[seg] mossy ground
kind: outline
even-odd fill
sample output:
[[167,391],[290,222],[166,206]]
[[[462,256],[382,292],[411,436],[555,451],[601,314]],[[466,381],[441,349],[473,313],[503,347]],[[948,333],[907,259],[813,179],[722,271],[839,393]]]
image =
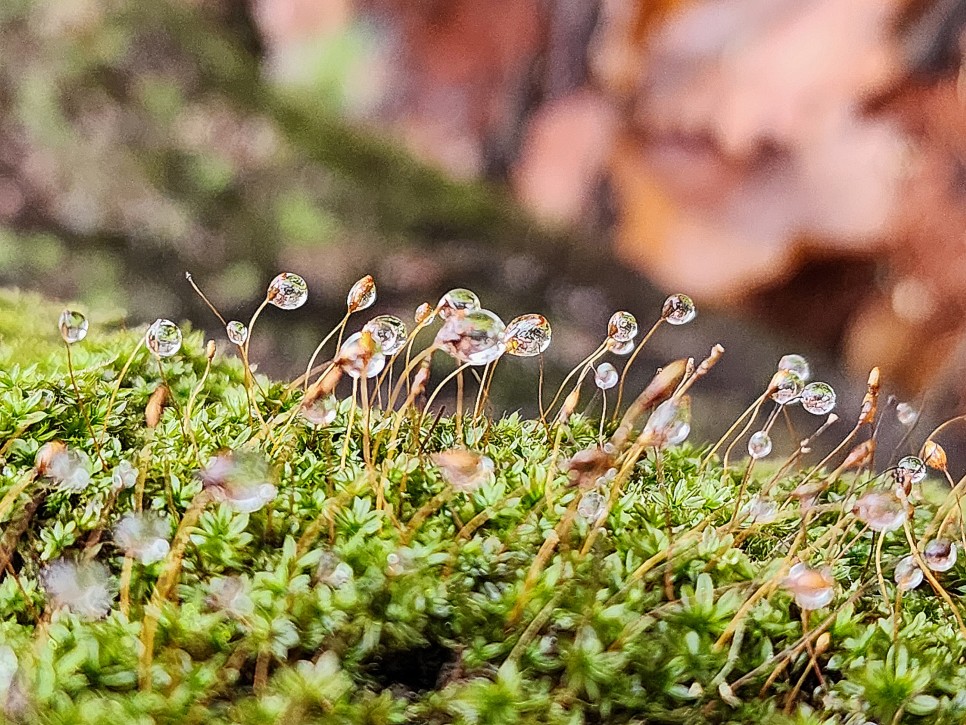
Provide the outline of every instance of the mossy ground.
[[[373,410],[368,419],[373,465],[363,462],[363,416],[356,414],[344,467],[341,463],[349,403],[331,425],[316,430],[299,422],[262,438],[249,413],[240,360],[219,351],[188,418],[186,408],[207,367],[203,339],[187,333],[182,353],[159,364],[144,349],[135,360],[110,411],[107,403],[121,367],[143,333],[96,329],[72,349],[78,399],[56,333],[57,308],[8,294],[0,305],[0,498],[30,477],[39,447],[55,439],[91,455],[93,483],[78,494],[51,490],[15,544],[0,586],[0,710],[11,722],[102,723],[443,723],[962,722],[966,717],[966,643],[944,602],[925,584],[895,602],[890,571],[909,550],[901,531],[887,535],[883,551],[889,599],[883,599],[870,558],[871,535],[829,537],[830,528],[844,521],[836,504],[853,483],[863,487],[873,474],[837,480],[806,528],[798,550],[811,564],[833,564],[837,594],[830,605],[810,615],[811,647],[803,646],[803,614],[779,585],[743,607],[765,582],[774,581],[802,527],[796,504],[770,525],[730,524],[745,463],[701,467],[702,449],[684,445],[640,458],[600,527],[573,513],[581,492],[567,481],[566,459],[598,443],[596,421],[575,417],[563,432],[558,464],[553,462],[553,439],[541,423],[514,415],[463,423],[464,444],[494,460],[496,480],[472,494],[451,494],[429,455],[460,444],[452,417],[402,424],[392,461],[385,452],[396,415]],[[143,506],[168,518],[172,533],[202,487],[197,471],[222,449],[259,451],[270,459],[279,493],[270,505],[248,515],[209,503],[191,533],[177,585],[157,611],[148,603],[165,562],[131,568],[130,609],[92,622],[50,607],[40,582],[42,568],[55,559],[95,558],[109,567],[117,587],[126,559],[110,538],[110,527],[135,505],[135,490],[124,490],[108,511],[112,471],[122,459],[134,463],[143,478]],[[211,581],[233,575],[244,578],[251,607],[237,613],[210,606]],[[149,688],[144,687],[142,627],[152,612],[158,617]],[[155,429],[145,427],[145,408],[163,379],[173,394]],[[286,409],[285,384],[261,379],[263,415]],[[6,534],[44,483],[41,479],[25,489],[0,522]],[[805,467],[785,473],[776,484],[778,502],[808,473]],[[957,603],[963,583],[962,564],[941,576]],[[935,507],[918,506],[913,529],[921,534]],[[751,494],[778,468],[761,465],[749,484]],[[107,423],[98,459],[86,418],[98,436]],[[377,510],[375,489],[384,482],[388,506]],[[104,523],[107,531],[95,545],[90,534]]]

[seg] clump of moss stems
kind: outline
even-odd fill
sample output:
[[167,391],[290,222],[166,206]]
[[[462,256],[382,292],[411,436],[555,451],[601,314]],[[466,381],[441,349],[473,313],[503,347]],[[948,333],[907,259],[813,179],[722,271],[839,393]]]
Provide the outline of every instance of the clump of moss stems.
[[[374,303],[375,289],[356,285],[343,319],[322,340],[299,379],[274,382],[252,371],[247,337],[232,356],[190,332],[176,353],[162,355],[129,334],[100,332],[38,359],[4,360],[0,377],[0,716],[15,722],[102,722],[106,721],[444,723],[707,722],[954,722],[966,719],[966,635],[960,598],[963,569],[955,553],[966,537],[961,495],[966,484],[949,470],[940,440],[953,438],[962,416],[932,430],[915,450],[878,451],[881,429],[908,427],[900,448],[916,434],[881,392],[878,370],[872,370],[860,410],[840,412],[848,432],[823,415],[801,434],[800,386],[781,369],[717,443],[688,445],[691,389],[712,373],[725,348],[691,359],[669,361],[642,391],[630,395],[626,373],[643,344],[620,343],[632,355],[621,376],[617,412],[600,421],[586,408],[594,363],[617,351],[612,334],[574,370],[536,419],[492,414],[487,395],[500,354],[477,365],[489,322],[460,327],[475,309],[456,294],[421,312],[415,328],[387,355],[372,332],[343,339],[351,316]],[[153,561],[123,547],[112,533],[122,517],[158,515],[169,525],[167,554]],[[785,457],[736,454],[764,411],[764,434],[778,438],[786,418]],[[450,380],[458,385],[455,415],[429,405]],[[433,385],[433,356],[456,350],[456,368]],[[420,350],[416,340],[441,314],[448,329]],[[472,404],[462,401],[479,366]],[[518,342],[500,334],[497,344],[511,351]],[[654,335],[669,313],[666,308],[644,338]],[[31,299],[34,315],[52,311]]]

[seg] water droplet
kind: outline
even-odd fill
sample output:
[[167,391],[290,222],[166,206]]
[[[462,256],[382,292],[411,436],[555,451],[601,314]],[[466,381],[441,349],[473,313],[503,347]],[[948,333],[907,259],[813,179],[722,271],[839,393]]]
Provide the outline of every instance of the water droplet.
[[462,448],[454,448],[433,455],[432,460],[439,469],[444,480],[457,491],[471,493],[494,480],[494,465],[492,460],[487,456]]
[[245,324],[236,320],[234,320],[227,323],[226,328],[226,333],[228,338],[233,344],[241,346],[248,340],[248,329]]
[[455,288],[443,295],[438,304],[438,313],[441,318],[445,320],[452,316],[453,313],[459,311],[471,311],[480,309],[480,301],[477,295],[470,290],[463,288]]
[[345,373],[356,379],[376,377],[385,367],[386,358],[373,335],[367,331],[362,331],[349,336],[342,345],[335,361]]
[[896,407],[896,416],[900,424],[911,428],[917,421],[919,417],[918,410],[911,404],[904,402],[899,402]]
[[955,543],[945,539],[935,539],[926,544],[923,554],[924,560],[929,569],[939,572],[944,572],[952,568],[955,564],[957,560],[957,547]]
[[614,387],[617,383],[619,378],[617,371],[611,363],[605,362],[597,366],[595,373],[595,382],[598,388],[602,390],[607,390]]
[[690,433],[691,410],[689,396],[683,396],[679,398],[671,398],[657,406],[646,422],[642,435],[648,440],[649,444],[658,447],[666,445],[675,445],[684,441]]
[[369,332],[380,347],[383,354],[389,356],[394,355],[403,349],[407,341],[408,330],[406,324],[400,319],[392,315],[380,315],[370,320],[363,326],[363,330]]
[[618,342],[625,343],[633,340],[638,335],[638,326],[635,317],[630,313],[626,311],[618,311],[613,314],[608,323],[608,337]]
[[868,525],[870,529],[881,532],[892,531],[901,527],[907,518],[907,511],[904,503],[891,492],[872,491],[863,495],[854,504],[852,511],[860,521]]
[[59,326],[61,335],[65,342],[71,344],[82,341],[87,335],[89,324],[85,316],[79,312],[65,309],[61,314],[59,320]]
[[254,603],[250,595],[250,586],[247,576],[228,576],[212,578],[208,588],[208,595],[205,601],[207,608],[217,611],[222,611],[230,616],[240,619],[246,618],[254,612]]
[[66,447],[63,443],[55,441],[46,444],[39,449],[35,461],[35,466],[40,474],[47,477],[61,490],[71,492],[77,492],[87,488],[91,481],[91,462],[87,454],[82,451]]
[[901,559],[894,572],[894,579],[900,591],[908,591],[914,589],[920,585],[923,580],[923,574],[912,554]]
[[776,519],[779,508],[777,503],[770,498],[764,498],[756,494],[749,502],[744,509],[748,516],[748,523],[765,524],[770,523]]
[[59,559],[48,566],[42,571],[40,580],[53,609],[65,608],[82,619],[93,620],[102,618],[108,614],[112,606],[115,594],[113,579],[107,566],[97,561],[70,561]]
[[754,459],[760,459],[769,455],[772,449],[772,442],[767,432],[763,430],[761,430],[754,433],[750,438],[748,444],[748,453]]
[[693,320],[696,315],[696,308],[694,303],[689,296],[682,294],[675,294],[668,297],[665,302],[662,309],[662,317],[669,323],[673,325],[683,325]]
[[354,312],[366,309],[370,307],[375,303],[377,296],[376,286],[372,275],[367,275],[355,283],[350,290],[347,297],[347,307],[349,312]]
[[128,460],[123,459],[116,465],[112,474],[112,485],[117,490],[128,489],[132,488],[136,484],[138,473],[137,469]]
[[505,350],[502,340],[505,326],[498,316],[487,310],[480,309],[456,314],[451,314],[436,335],[435,344],[450,355],[461,362],[473,365],[484,365],[499,358]]
[[417,325],[431,322],[435,316],[434,309],[430,303],[424,302],[417,307],[414,314],[414,320]]
[[266,459],[255,452],[235,452],[229,451],[215,455],[199,473],[204,488],[214,501],[224,503],[236,512],[251,513],[260,509],[276,497],[277,488],[270,482],[271,470]]
[[776,402],[783,405],[788,403],[797,398],[802,392],[804,385],[801,377],[796,373],[790,370],[779,370],[773,377],[770,382],[771,398]]
[[336,397],[330,394],[330,395],[321,396],[312,401],[308,406],[302,406],[300,409],[300,414],[304,420],[313,425],[319,427],[329,426],[336,419],[339,409],[339,403]]
[[541,314],[524,314],[513,319],[507,326],[503,338],[507,353],[515,356],[524,357],[531,357],[543,353],[551,343],[552,331],[549,321]]
[[595,491],[590,491],[583,494],[578,505],[577,510],[578,514],[592,523],[596,523],[601,516],[605,512],[606,497],[600,493]]
[[615,340],[614,338],[608,337],[605,344],[608,351],[619,356],[625,356],[631,353],[634,349],[635,345],[633,340],[622,342]]
[[306,303],[308,296],[308,288],[304,279],[297,274],[285,272],[275,277],[268,287],[267,296],[270,303],[284,310],[290,310],[298,308]]
[[802,609],[812,611],[827,606],[832,600],[834,596],[834,580],[830,567],[819,569],[809,567],[804,563],[800,562],[791,567],[787,576],[782,583],[784,588],[792,594],[798,606]]
[[809,363],[803,356],[796,354],[787,354],[782,357],[778,364],[778,370],[785,370],[796,374],[803,382],[807,382],[811,376]]
[[163,519],[152,513],[128,513],[119,521],[114,530],[114,540],[126,555],[139,560],[141,564],[148,565],[161,560],[166,556],[170,548],[167,538],[170,533],[169,524]]
[[910,484],[916,484],[922,481],[926,476],[926,466],[923,460],[915,456],[905,456],[898,461],[894,472],[894,476],[897,482],[906,482]]
[[145,336],[145,343],[149,350],[159,357],[169,357],[175,355],[180,350],[182,343],[182,334],[180,328],[170,320],[164,319],[157,319],[148,329]]
[[806,385],[802,391],[800,398],[801,406],[808,412],[814,415],[823,415],[827,414],[833,410],[836,404],[837,397],[835,391],[829,384],[822,382],[813,382]]

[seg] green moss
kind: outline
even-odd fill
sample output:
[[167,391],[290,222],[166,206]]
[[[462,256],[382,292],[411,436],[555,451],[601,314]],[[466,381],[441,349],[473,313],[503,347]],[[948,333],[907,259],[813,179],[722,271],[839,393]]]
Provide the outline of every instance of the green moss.
[[[812,630],[824,625],[829,637],[815,640],[824,686],[810,670],[800,611],[780,585],[743,608],[760,584],[777,575],[803,524],[796,506],[767,526],[729,525],[745,462],[725,473],[717,462],[702,468],[702,450],[682,445],[637,460],[600,528],[573,512],[582,493],[567,480],[566,460],[597,442],[596,422],[576,416],[562,432],[560,454],[542,423],[515,415],[463,424],[466,444],[494,460],[495,477],[475,492],[452,494],[430,455],[459,443],[454,419],[403,420],[398,438],[389,440],[397,413],[355,414],[344,467],[340,462],[350,410],[346,400],[333,424],[316,430],[300,422],[265,428],[249,415],[240,361],[219,351],[207,376],[204,340],[189,331],[182,352],[160,364],[143,349],[135,357],[110,411],[107,405],[122,365],[139,346],[143,331],[111,331],[111,316],[96,316],[87,340],[72,347],[76,393],[56,333],[57,309],[12,292],[0,297],[0,498],[31,478],[39,447],[54,439],[90,456],[91,485],[66,493],[42,478],[27,484],[1,516],[0,556],[8,546],[11,570],[0,583],[0,702],[12,722],[328,723],[865,722],[961,722],[966,716],[964,642],[948,609],[926,585],[903,595],[899,621],[878,590],[868,536],[851,527],[847,547],[823,545],[840,516],[836,506],[851,484],[865,485],[866,476],[832,483],[827,504],[810,518],[801,547],[811,564],[834,563],[836,598],[809,618]],[[112,475],[124,460],[141,471],[144,508],[163,516],[173,531],[202,489],[198,469],[224,448],[267,458],[279,493],[269,505],[247,514],[210,502],[191,529],[176,585],[157,608],[149,604],[166,561],[131,566],[128,615],[114,601],[107,617],[94,621],[53,609],[41,583],[44,569],[54,559],[93,559],[107,566],[116,588],[126,563],[109,530],[135,505],[137,487],[111,495]],[[269,422],[292,411],[282,383],[258,379],[260,412]],[[163,375],[173,394],[156,428],[146,428],[145,410]],[[145,622],[157,615],[149,689],[138,683]],[[234,576],[245,594],[226,609],[213,606],[213,586]],[[900,532],[887,535],[884,547],[886,577],[908,549]],[[808,472],[803,469],[777,481],[778,501]],[[957,599],[963,568],[939,575]],[[20,535],[11,536],[41,492],[46,494]],[[913,523],[920,535],[933,512],[921,504]],[[777,470],[762,468],[749,484],[753,493]],[[387,508],[378,510],[376,488],[384,486]],[[474,519],[480,525],[462,539],[458,532]]]

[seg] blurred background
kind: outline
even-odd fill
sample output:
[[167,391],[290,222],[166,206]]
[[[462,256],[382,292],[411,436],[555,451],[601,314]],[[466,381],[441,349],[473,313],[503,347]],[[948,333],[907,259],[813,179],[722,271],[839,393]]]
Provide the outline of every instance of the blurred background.
[[[889,391],[942,413],[964,407],[966,272],[966,0],[101,0],[5,0],[0,3],[0,281],[103,311],[123,310],[130,323],[162,317],[189,319],[221,340],[224,332],[183,280],[188,269],[227,317],[246,320],[278,270],[299,272],[310,284],[310,303],[297,313],[267,312],[251,352],[263,371],[296,373],[317,341],[342,316],[348,286],[366,272],[375,276],[381,298],[371,313],[393,312],[410,322],[414,307],[456,286],[470,287],[505,320],[524,312],[543,312],[555,326],[548,363],[557,377],[600,343],[611,311],[628,308],[647,329],[668,292],[690,293],[701,311],[693,325],[659,333],[638,373],[640,382],[671,356],[702,356],[719,340],[728,351],[707,385],[723,411],[745,403],[763,387],[782,352],[803,352],[846,402],[861,396],[869,367],[880,364]],[[497,401],[509,409],[532,404],[536,364],[507,364]]]

